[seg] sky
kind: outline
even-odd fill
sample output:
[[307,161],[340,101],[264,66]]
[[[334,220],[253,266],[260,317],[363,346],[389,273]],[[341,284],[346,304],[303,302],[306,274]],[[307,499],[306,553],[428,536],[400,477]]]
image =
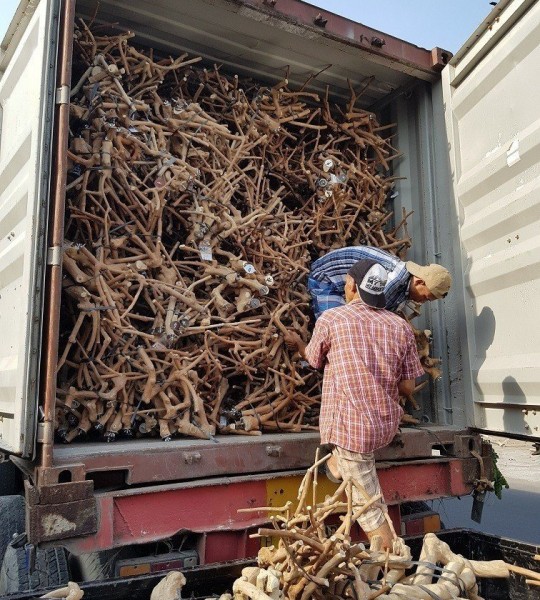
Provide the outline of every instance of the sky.
[[421,47],[429,49],[440,47],[455,54],[489,13],[493,7],[488,0],[313,0],[312,4],[348,18]]
[[[341,15],[388,34],[398,37],[416,45],[429,49],[437,46],[454,53],[458,50],[492,9],[489,0],[312,0],[312,4]],[[2,40],[13,15],[19,0],[0,0],[0,40]]]

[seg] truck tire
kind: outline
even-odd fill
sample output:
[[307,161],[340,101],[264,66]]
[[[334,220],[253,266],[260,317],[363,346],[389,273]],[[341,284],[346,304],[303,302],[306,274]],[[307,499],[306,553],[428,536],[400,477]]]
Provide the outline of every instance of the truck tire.
[[5,461],[0,464],[0,497],[4,496],[20,494],[23,490],[22,475],[20,471],[12,461]]
[[55,548],[37,549],[35,567],[33,572],[29,573],[27,562],[26,551],[24,547],[15,548],[9,545],[5,553],[0,574],[0,595],[33,590],[41,590],[45,588],[64,586],[69,582],[69,575],[67,554],[64,548]]
[[7,548],[15,534],[19,534],[25,532],[25,504],[23,496],[5,496],[0,498],[0,515],[2,515],[2,523],[0,529],[0,566]]

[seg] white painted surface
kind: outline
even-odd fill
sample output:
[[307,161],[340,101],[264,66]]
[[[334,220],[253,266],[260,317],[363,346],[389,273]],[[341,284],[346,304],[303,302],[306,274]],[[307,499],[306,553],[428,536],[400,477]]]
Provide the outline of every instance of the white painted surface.
[[45,82],[51,71],[45,56],[50,48],[49,32],[51,25],[49,11],[51,0],[42,0],[33,15],[0,81],[0,282],[0,447],[21,455],[29,446],[27,430],[34,432],[34,418],[37,405],[37,361],[36,334],[42,310],[39,300],[42,286],[42,265],[38,264],[43,254],[45,228],[44,219],[38,217],[48,194],[44,179],[44,163],[46,159],[44,109],[52,100],[47,93]]
[[470,413],[471,424],[488,430],[525,435],[540,436],[540,111],[540,3],[533,0],[514,0],[505,6],[498,20],[492,22],[473,48],[458,54],[444,73],[445,103],[454,192],[460,227],[465,310],[463,315],[471,373],[467,400],[475,407]]

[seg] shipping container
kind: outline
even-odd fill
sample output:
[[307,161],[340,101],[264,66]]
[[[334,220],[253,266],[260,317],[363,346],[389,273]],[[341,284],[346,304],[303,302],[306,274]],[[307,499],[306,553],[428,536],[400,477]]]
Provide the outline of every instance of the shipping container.
[[89,580],[103,571],[103,562],[115,566],[110,554],[131,559],[142,546],[180,537],[191,552],[176,558],[206,564],[255,556],[258,547],[247,535],[268,517],[236,513],[239,507],[265,505],[294,497],[301,474],[311,463],[319,442],[317,434],[265,434],[259,437],[219,436],[213,441],[176,439],[168,443],[147,439],[103,443],[55,445],[53,424],[61,285],[71,67],[74,20],[80,17],[135,32],[135,44],[174,55],[186,52],[229,71],[274,85],[288,68],[290,86],[300,87],[310,74],[318,73],[309,88],[322,93],[329,85],[335,101],[345,101],[350,87],[369,81],[359,103],[385,123],[396,123],[396,145],[404,155],[396,165],[395,213],[414,211],[408,228],[415,243],[408,258],[419,263],[442,263],[451,270],[455,284],[447,299],[424,306],[419,323],[434,332],[433,355],[442,358],[443,376],[421,397],[425,426],[403,430],[402,445],[386,447],[377,454],[380,481],[397,523],[400,502],[468,494],[482,475],[490,476],[491,453],[478,434],[482,431],[539,440],[538,320],[531,317],[540,275],[537,226],[540,215],[537,117],[540,5],[532,0],[501,0],[456,57],[441,49],[426,50],[298,0],[168,0],[119,2],[111,0],[22,0],[6,35],[0,53],[0,324],[0,449],[24,474],[26,551],[42,561],[61,544]]

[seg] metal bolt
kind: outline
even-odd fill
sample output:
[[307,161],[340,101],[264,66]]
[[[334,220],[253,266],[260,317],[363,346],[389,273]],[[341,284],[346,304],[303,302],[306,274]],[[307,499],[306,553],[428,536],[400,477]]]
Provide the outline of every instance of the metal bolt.
[[328,172],[330,170],[334,167],[334,163],[333,160],[329,159],[328,159],[324,161],[323,166],[323,170],[324,172]]
[[316,17],[314,19],[314,24],[320,27],[325,27],[328,21],[328,20],[323,18],[321,13],[318,13]]
[[383,38],[376,37],[372,37],[371,41],[371,45],[376,47],[378,48],[382,48],[382,47],[387,44]]

